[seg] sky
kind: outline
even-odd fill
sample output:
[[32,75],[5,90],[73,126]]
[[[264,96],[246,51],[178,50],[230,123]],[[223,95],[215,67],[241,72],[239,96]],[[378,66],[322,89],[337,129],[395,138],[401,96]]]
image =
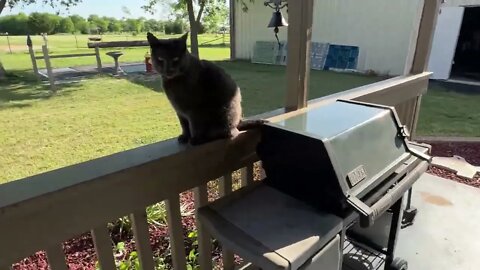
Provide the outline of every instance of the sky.
[[[29,14],[33,12],[44,12],[55,13],[59,11],[61,16],[77,14],[86,18],[91,14],[96,14],[102,16],[106,16],[120,18],[124,17],[133,18],[137,18],[142,16],[147,18],[162,19],[166,19],[170,13],[167,8],[159,6],[155,15],[151,15],[150,13],[144,11],[141,6],[148,2],[145,0],[83,0],[78,5],[73,7],[68,11],[64,8],[58,7],[54,9],[47,5],[44,5],[38,1],[39,3],[32,4],[27,6],[18,5],[12,9],[6,8],[3,10],[2,15],[16,14],[22,12]],[[122,10],[122,6],[126,6],[130,11],[131,15],[126,15]]]

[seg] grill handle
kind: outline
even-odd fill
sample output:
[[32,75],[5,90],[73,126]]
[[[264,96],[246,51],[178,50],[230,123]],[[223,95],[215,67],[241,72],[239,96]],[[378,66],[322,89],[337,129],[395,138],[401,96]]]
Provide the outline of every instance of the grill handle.
[[349,203],[353,206],[361,213],[360,218],[360,226],[364,228],[369,227],[373,225],[375,220],[388,210],[392,205],[402,197],[405,193],[418,179],[427,169],[429,165],[429,161],[421,161],[412,171],[408,172],[406,176],[380,199],[373,205],[369,207],[361,201],[355,197],[349,198]]

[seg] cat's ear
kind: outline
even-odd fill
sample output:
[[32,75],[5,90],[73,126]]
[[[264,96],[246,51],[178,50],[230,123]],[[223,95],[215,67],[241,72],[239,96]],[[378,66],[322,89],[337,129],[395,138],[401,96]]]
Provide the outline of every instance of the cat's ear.
[[186,43],[187,41],[189,32],[187,32],[179,38],[181,39],[179,40],[183,40],[181,41]]
[[152,33],[148,32],[147,35],[147,39],[149,43],[151,46],[154,45],[158,44],[159,43],[158,38],[153,35]]

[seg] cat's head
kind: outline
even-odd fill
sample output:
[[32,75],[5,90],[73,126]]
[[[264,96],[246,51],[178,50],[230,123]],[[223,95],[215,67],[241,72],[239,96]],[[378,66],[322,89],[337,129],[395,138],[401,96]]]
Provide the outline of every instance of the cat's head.
[[151,50],[151,58],[152,64],[156,71],[164,77],[170,79],[182,74],[188,64],[188,57],[187,42],[188,32],[179,38],[163,39],[159,39],[149,32],[148,31],[147,37]]

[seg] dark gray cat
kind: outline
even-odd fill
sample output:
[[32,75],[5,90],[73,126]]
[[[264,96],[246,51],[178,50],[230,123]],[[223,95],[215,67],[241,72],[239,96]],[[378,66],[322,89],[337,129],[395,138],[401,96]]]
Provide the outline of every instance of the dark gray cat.
[[165,39],[159,39],[149,32],[147,38],[151,48],[152,64],[156,71],[162,76],[165,93],[177,113],[182,129],[182,134],[178,137],[179,143],[188,143],[196,145],[219,139],[232,138],[238,135],[239,131],[257,127],[267,121],[261,120],[242,120],[241,94],[239,88],[231,77],[222,69],[211,62],[199,59],[189,53],[187,49],[187,42],[188,33],[179,38]]

